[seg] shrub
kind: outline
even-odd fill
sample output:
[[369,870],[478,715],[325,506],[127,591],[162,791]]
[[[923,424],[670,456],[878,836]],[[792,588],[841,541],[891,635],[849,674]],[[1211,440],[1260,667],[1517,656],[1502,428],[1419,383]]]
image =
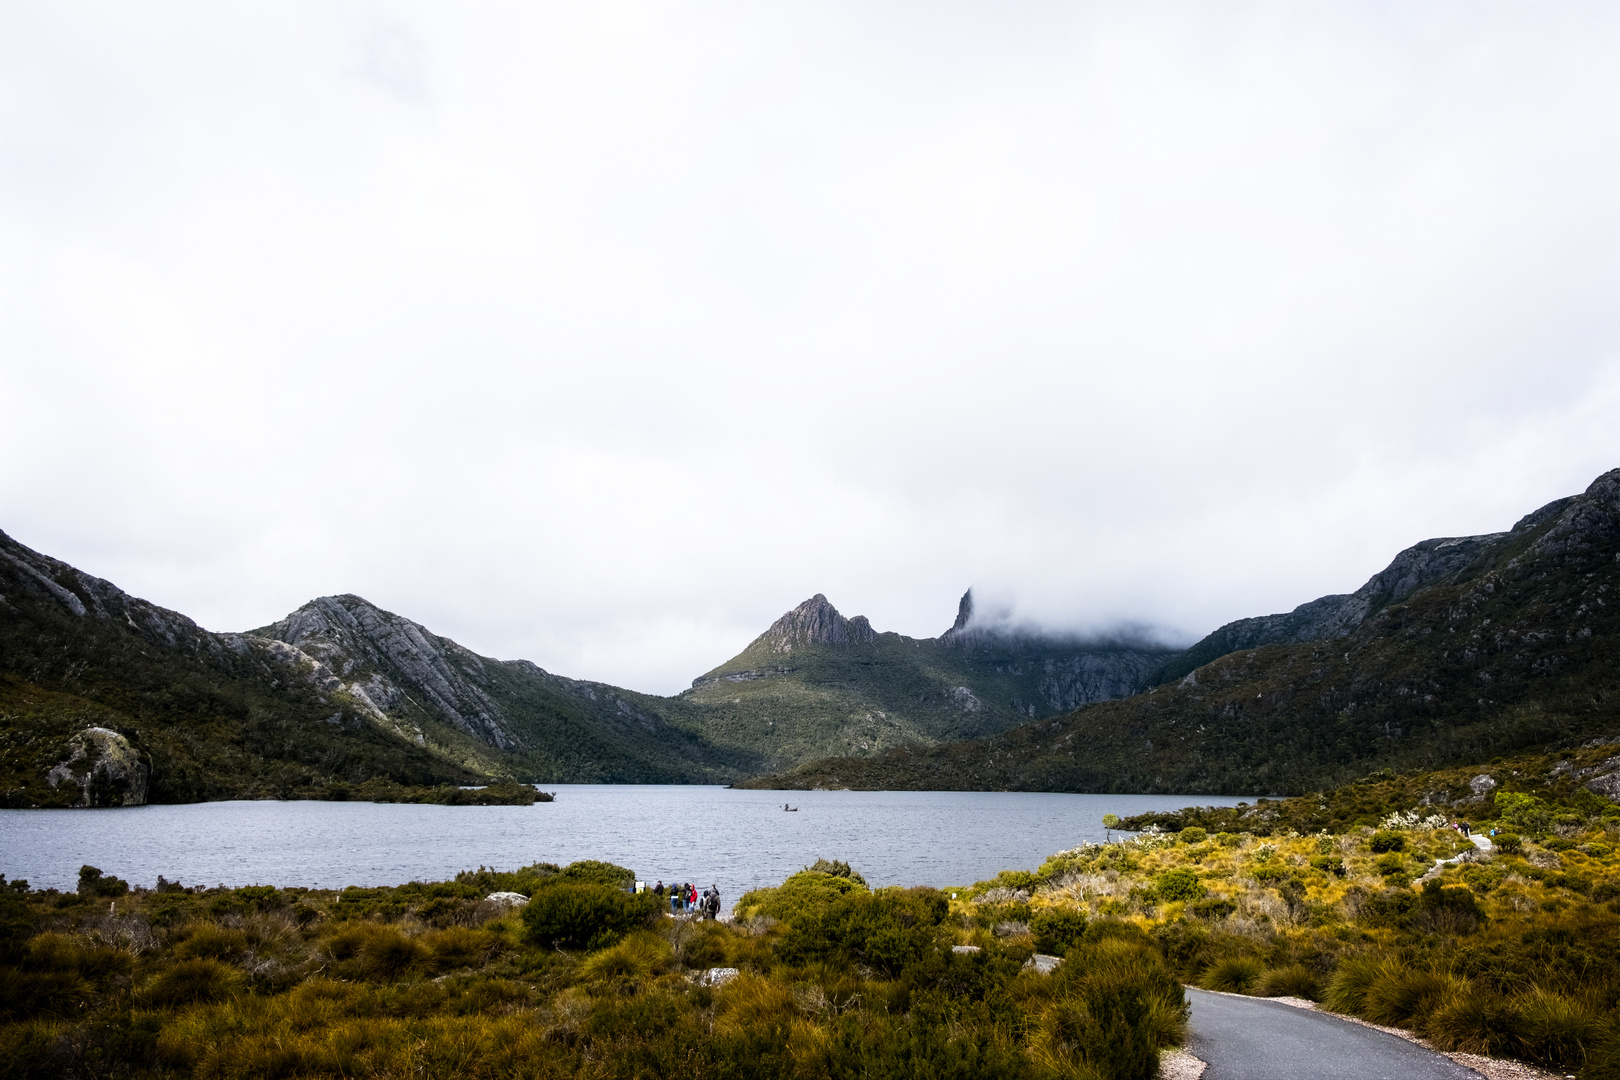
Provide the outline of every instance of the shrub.
[[1376,868],[1379,874],[1386,877],[1405,872],[1408,865],[1407,860],[1400,854],[1392,852],[1381,856],[1376,861]]
[[1455,977],[1441,973],[1410,969],[1391,959],[1380,965],[1364,994],[1361,1015],[1375,1023],[1390,1025],[1409,1025],[1421,1028],[1430,1015],[1450,997],[1467,986]]
[[635,879],[634,871],[608,862],[595,860],[581,860],[568,865],[557,872],[556,880],[574,884],[590,884],[607,886],[618,889],[626,889],[633,886]]
[[1317,974],[1303,964],[1294,964],[1268,970],[1259,979],[1256,991],[1260,996],[1273,997],[1292,997],[1314,1000],[1318,997],[1320,983]]
[[1366,995],[1369,989],[1379,977],[1381,961],[1377,956],[1359,956],[1346,959],[1340,963],[1321,1000],[1329,1010],[1351,1014],[1360,1014],[1363,1008]]
[[1179,867],[1165,871],[1158,875],[1155,885],[1155,893],[1162,901],[1188,901],[1200,899],[1208,892],[1193,870],[1187,867]]
[[562,883],[536,890],[521,914],[525,940],[534,945],[594,949],[610,946],[630,931],[655,926],[660,917],[662,906],[657,897],[650,893],[630,894],[602,885]]
[[1169,974],[1157,952],[1149,945],[1124,937],[1111,936],[1076,949],[1054,976],[1055,1000],[1043,1010],[1030,1044],[1036,1058],[1059,1074],[1140,1080],[1149,1080],[1157,1074],[1159,1049],[1179,1043],[1185,1035],[1187,1008],[1183,990]]
[[819,857],[815,864],[805,868],[808,871],[828,874],[832,876],[848,878],[863,886],[867,884],[863,876],[851,868],[848,863],[836,860],[830,861]]
[[1200,918],[1215,920],[1223,918],[1236,912],[1236,905],[1232,900],[1216,898],[1198,901],[1192,905],[1192,912]]
[[1342,877],[1347,873],[1346,868],[1341,858],[1324,855],[1319,855],[1311,858],[1309,864],[1312,868],[1335,876]]
[[805,870],[790,876],[778,887],[753,890],[742,895],[735,906],[738,917],[750,918],[763,915],[788,923],[819,917],[846,895],[868,891],[863,883],[850,876],[835,875],[813,870]]
[[1507,853],[1515,853],[1523,847],[1523,838],[1515,833],[1503,832],[1491,838],[1494,847],[1498,848]]
[[451,927],[422,934],[419,942],[428,952],[436,969],[443,971],[475,965],[486,959],[498,944],[496,937],[488,932],[464,927]]
[[1477,930],[1486,917],[1473,892],[1465,885],[1444,885],[1438,880],[1432,879],[1425,883],[1418,900],[1418,907],[1409,924],[1412,928],[1422,931],[1444,933],[1470,933]]
[[1263,973],[1263,965],[1256,958],[1239,956],[1225,958],[1216,962],[1206,969],[1200,981],[1204,988],[1221,992],[1247,994],[1257,983]]
[[89,865],[83,865],[79,872],[77,890],[79,896],[110,897],[114,898],[126,895],[129,891],[129,886],[124,880],[110,876],[105,876],[101,870]]
[[180,958],[195,958],[204,957],[228,961],[235,959],[246,953],[249,947],[248,937],[242,930],[222,928],[214,924],[204,923],[193,928],[191,933],[175,947],[175,955]]
[[146,987],[145,996],[151,1003],[160,1006],[182,1005],[205,1001],[214,1001],[226,997],[240,987],[242,980],[241,973],[213,958],[196,958],[178,962],[160,972]]
[[1508,1056],[1518,1051],[1519,1010],[1507,1000],[1497,995],[1469,988],[1452,996],[1431,1014],[1426,1025],[1427,1032],[1439,1049],[1492,1056]]
[[406,935],[398,927],[371,923],[352,923],[335,932],[323,945],[323,951],[345,976],[386,981],[398,979],[430,958],[430,951],[424,944]]
[[1546,831],[1551,819],[1550,808],[1538,798],[1524,793],[1497,792],[1494,797],[1494,807],[1497,818],[1504,824],[1518,831],[1528,831],[1537,835]]
[[1396,832],[1385,830],[1381,830],[1374,833],[1369,842],[1369,846],[1372,852],[1377,853],[1395,852],[1404,851],[1407,845],[1407,840],[1405,836]]
[[634,989],[668,967],[670,952],[669,943],[648,931],[637,931],[613,947],[596,952],[585,961],[579,971],[588,979]]
[[1586,1049],[1598,1041],[1603,1032],[1600,1015],[1583,1001],[1537,988],[1515,1002],[1519,1012],[1518,1036],[1524,1051],[1535,1060],[1569,1069],[1579,1068],[1585,1063]]
[[1207,830],[1194,826],[1183,829],[1179,834],[1180,841],[1185,844],[1192,845],[1205,842],[1208,838]]
[[1083,939],[1088,919],[1080,912],[1069,909],[1045,908],[1033,915],[1029,925],[1035,939],[1035,950],[1050,955],[1063,956],[1071,946]]
[[843,897],[818,917],[797,919],[781,943],[780,955],[790,963],[814,960],[861,963],[893,976],[935,951],[937,928],[948,912],[949,903],[943,894],[933,888],[888,889],[873,894],[856,892]]

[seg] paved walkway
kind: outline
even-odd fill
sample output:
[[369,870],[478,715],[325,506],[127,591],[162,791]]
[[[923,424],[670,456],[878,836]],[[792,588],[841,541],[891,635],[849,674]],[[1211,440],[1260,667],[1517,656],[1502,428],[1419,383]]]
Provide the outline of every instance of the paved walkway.
[[1188,1050],[1209,1064],[1202,1080],[1481,1080],[1480,1074],[1397,1037],[1324,1014],[1271,1001],[1202,991],[1189,987],[1186,992],[1192,1009]]

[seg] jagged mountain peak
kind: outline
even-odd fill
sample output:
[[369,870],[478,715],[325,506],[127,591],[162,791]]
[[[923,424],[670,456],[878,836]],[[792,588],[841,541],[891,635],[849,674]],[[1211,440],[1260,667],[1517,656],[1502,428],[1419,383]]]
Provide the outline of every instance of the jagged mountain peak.
[[974,611],[973,593],[970,587],[963,595],[959,603],[959,609],[951,630],[958,632],[966,630],[972,618]]
[[844,618],[822,593],[817,593],[775,621],[759,640],[776,652],[787,653],[796,648],[820,645],[845,646],[871,643],[876,640],[876,634],[866,616]]

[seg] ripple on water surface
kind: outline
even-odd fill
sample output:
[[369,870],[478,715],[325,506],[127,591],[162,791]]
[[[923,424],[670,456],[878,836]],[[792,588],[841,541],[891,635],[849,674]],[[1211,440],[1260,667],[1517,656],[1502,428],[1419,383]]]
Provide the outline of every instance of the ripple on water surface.
[[633,868],[642,879],[717,884],[728,899],[757,886],[772,885],[819,857],[847,860],[873,884],[965,885],[1005,869],[1033,869],[1052,852],[1105,838],[1101,817],[1201,805],[1234,805],[1238,799],[1222,797],[958,792],[790,792],[737,790],[705,786],[542,785],[558,793],[557,801],[526,807],[454,807],[388,804],[254,801],[89,811],[0,811],[0,872],[39,887],[71,888],[83,863],[149,887],[159,875],[190,884],[265,884],[329,888],[445,879],[481,864],[506,870],[530,863],[603,859]]

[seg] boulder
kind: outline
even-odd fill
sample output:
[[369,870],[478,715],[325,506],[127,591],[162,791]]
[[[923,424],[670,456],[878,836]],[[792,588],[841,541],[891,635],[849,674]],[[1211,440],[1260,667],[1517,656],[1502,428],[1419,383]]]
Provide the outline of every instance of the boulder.
[[1051,974],[1062,962],[1061,957],[1036,953],[1024,965],[1024,970],[1032,970],[1040,974]]
[[45,779],[53,789],[65,783],[80,789],[82,796],[71,805],[77,807],[146,806],[151,768],[131,743],[118,732],[103,727],[89,727],[72,737],[68,757],[50,770]]

